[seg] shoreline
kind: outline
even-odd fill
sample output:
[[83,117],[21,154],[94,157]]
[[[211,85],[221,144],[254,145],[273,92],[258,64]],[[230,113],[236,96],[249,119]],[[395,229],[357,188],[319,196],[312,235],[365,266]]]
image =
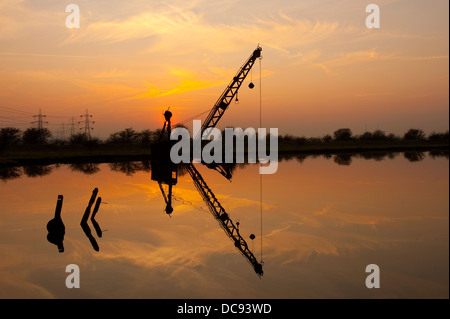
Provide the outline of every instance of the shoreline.
[[[104,163],[134,161],[142,161],[151,160],[150,146],[130,145],[99,145],[94,148],[90,148],[80,145],[71,146],[39,145],[28,146],[22,145],[4,151],[0,156],[0,167],[5,167],[31,165],[69,164],[76,163]],[[303,155],[323,155],[344,154],[367,153],[374,153],[417,152],[448,152],[448,144],[444,143],[432,143],[428,142],[420,143],[403,143],[365,144],[348,142],[348,143],[298,145],[279,145],[279,160],[294,154]]]

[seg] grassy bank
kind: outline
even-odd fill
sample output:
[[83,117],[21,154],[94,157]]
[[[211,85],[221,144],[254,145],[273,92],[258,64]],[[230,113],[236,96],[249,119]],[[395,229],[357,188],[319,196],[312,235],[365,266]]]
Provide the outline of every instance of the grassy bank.
[[[0,133],[0,165],[4,166],[26,164],[24,165],[63,163],[131,161],[136,160],[148,160],[151,156],[151,144],[159,140],[161,136],[161,130],[152,131],[148,130],[137,132],[130,128],[111,134],[109,138],[105,140],[89,137],[84,134],[74,134],[67,140],[50,139],[51,135],[49,130],[31,128],[23,132],[15,128],[1,128]],[[439,133],[433,133],[428,136],[421,129],[410,129],[401,137],[378,130],[373,132],[366,132],[360,135],[354,135],[349,128],[342,128],[337,130],[331,135],[310,138],[287,135],[278,136],[278,150],[281,155],[293,153],[305,155],[312,154],[337,154],[361,152],[398,152],[448,150],[449,140],[449,132]],[[266,146],[270,149],[270,143]]]
[[115,161],[142,160],[150,158],[150,147],[138,145],[117,145],[101,144],[93,147],[87,147],[83,145],[18,145],[12,146],[5,150],[0,155],[0,165],[19,164],[42,164],[65,163],[90,162],[108,162]]
[[294,141],[290,142],[281,142],[279,145],[279,152],[294,152],[317,153],[353,152],[378,151],[427,151],[435,149],[445,149],[449,146],[448,142],[435,142],[427,140],[415,140],[409,141],[405,140],[389,141],[370,141],[351,140],[347,141],[333,141],[329,142],[319,141],[308,141],[303,143],[299,143]]

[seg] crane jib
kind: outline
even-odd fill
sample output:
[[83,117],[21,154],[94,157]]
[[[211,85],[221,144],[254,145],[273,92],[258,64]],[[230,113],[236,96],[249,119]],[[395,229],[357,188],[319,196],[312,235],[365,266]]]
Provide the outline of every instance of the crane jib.
[[258,46],[253,52],[251,56],[247,60],[239,70],[236,75],[219,98],[210,112],[202,126],[201,132],[203,132],[207,129],[215,127],[217,123],[220,119],[227,108],[232,101],[243,82],[257,59],[261,57],[262,48]]

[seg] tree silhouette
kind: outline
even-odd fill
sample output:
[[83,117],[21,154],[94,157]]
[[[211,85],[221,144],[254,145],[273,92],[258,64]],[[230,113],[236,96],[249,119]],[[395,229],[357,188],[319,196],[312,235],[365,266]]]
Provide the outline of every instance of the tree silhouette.
[[0,129],[0,155],[8,146],[12,145],[16,145],[20,143],[20,130],[16,128],[8,127]]
[[22,171],[21,167],[0,167],[0,179],[4,181],[10,180],[18,178],[22,175]]
[[48,140],[52,135],[50,131],[46,128],[41,129],[33,128],[28,128],[23,134],[22,139],[24,144],[45,144],[49,141]]
[[70,143],[73,145],[82,145],[88,148],[88,149],[92,149],[98,147],[101,142],[99,138],[87,136],[85,133],[81,133],[77,134],[71,135],[70,139]]
[[327,134],[323,136],[322,139],[323,142],[328,143],[332,142],[332,136],[328,134]]
[[51,173],[52,172],[52,168],[51,166],[35,165],[32,165],[28,166],[24,166],[23,169],[24,173],[29,177],[39,177],[47,175]]
[[444,132],[446,133],[439,133],[433,132],[433,133],[429,135],[428,139],[431,141],[436,142],[449,142],[449,131]]
[[141,144],[145,145],[149,145],[156,139],[155,134],[155,133],[149,130],[145,130],[138,133],[138,139],[139,139]]
[[387,140],[387,137],[384,131],[379,130],[375,130],[377,131],[374,131],[372,135],[372,139],[376,141],[383,141]]
[[429,151],[429,155],[434,159],[440,157],[446,157],[444,158],[449,159],[449,150],[447,149],[436,149]]
[[405,133],[404,138],[406,140],[421,140],[425,139],[425,134],[423,130],[419,129],[410,129]]
[[363,141],[369,141],[373,139],[373,134],[370,132],[367,132],[363,133],[363,134],[359,136],[359,139]]
[[142,170],[142,166],[140,162],[133,162],[127,161],[129,162],[117,162],[109,163],[110,169],[113,171],[122,172],[126,174],[128,176],[132,176],[137,172]]
[[74,171],[81,172],[87,175],[92,175],[100,171],[100,169],[96,163],[72,163],[74,164],[70,164],[69,166],[73,172]]
[[352,160],[352,155],[350,154],[336,154],[334,157],[334,162],[338,164],[339,165],[348,166],[351,164]]
[[20,133],[21,133],[19,129],[10,127],[5,127],[7,128],[1,128],[0,131],[0,145],[12,145],[19,144],[21,139]]
[[352,131],[348,128],[342,128],[337,130],[333,133],[335,141],[336,140],[339,141],[351,140],[352,136]]
[[137,142],[139,138],[139,133],[138,133],[131,128],[126,128],[125,130],[118,132],[117,132],[110,134],[110,136],[108,140],[108,142],[113,143],[118,143],[131,144]]
[[82,145],[86,144],[89,140],[87,134],[83,133],[77,133],[79,134],[74,134],[70,136],[70,143],[73,144],[82,144]]
[[421,161],[424,159],[425,155],[423,152],[415,151],[409,151],[404,153],[404,157],[409,161],[412,162],[416,162]]

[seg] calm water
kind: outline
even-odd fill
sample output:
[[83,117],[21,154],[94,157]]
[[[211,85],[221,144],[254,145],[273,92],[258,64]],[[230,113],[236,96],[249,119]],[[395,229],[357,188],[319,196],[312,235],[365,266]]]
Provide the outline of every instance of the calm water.
[[[236,168],[231,183],[215,171],[200,165],[196,167],[234,222],[239,222],[240,232],[259,261],[263,261],[264,274],[260,279],[213,217],[197,191],[189,174],[180,174],[173,190],[173,213],[169,217],[164,211],[165,203],[158,184],[150,178],[150,166],[145,163],[58,165],[1,170],[0,193],[0,298],[296,298],[449,298],[449,158],[399,154],[376,159],[354,157],[290,159],[280,162],[276,175],[264,175],[262,182],[263,197],[261,217],[259,166],[249,165]],[[94,188],[98,188],[102,203],[96,217],[102,236],[98,237],[93,224],[88,222],[98,252],[79,225]],[[61,217],[65,226],[64,253],[48,241],[46,225],[54,216],[58,195],[64,195]],[[380,268],[380,289],[368,289],[365,284],[367,264],[377,264]],[[77,264],[80,268],[80,289],[68,289],[65,285],[68,264]]]

